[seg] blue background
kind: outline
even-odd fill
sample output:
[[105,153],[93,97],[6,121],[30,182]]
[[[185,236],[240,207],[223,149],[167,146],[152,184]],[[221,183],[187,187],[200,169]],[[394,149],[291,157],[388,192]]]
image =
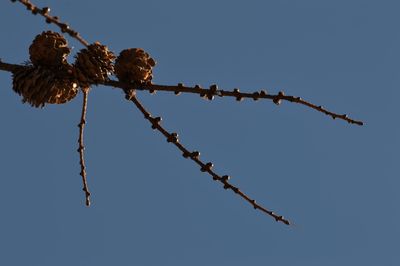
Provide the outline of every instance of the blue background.
[[[232,175],[232,182],[263,205],[290,219],[295,224],[288,227],[253,209],[230,191],[225,191],[207,175],[200,172],[197,165],[186,159],[157,132],[152,131],[149,124],[132,104],[124,100],[122,92],[108,87],[94,87],[90,95],[85,136],[87,172],[93,203],[89,209],[84,206],[77,147],[81,95],[68,104],[35,109],[26,104],[12,90],[11,73],[0,71],[0,211],[0,265],[326,265],[400,265],[399,161],[400,155],[399,99],[400,67],[399,1],[340,0],[268,1],[169,1],[144,1],[40,1],[40,6],[50,6],[52,11],[91,42],[100,41],[116,53],[128,47],[143,47],[157,60],[154,83],[163,84],[209,85],[216,83],[223,89],[239,88],[248,92],[264,88],[273,93],[283,90],[289,95],[299,96],[339,113],[345,113],[366,123],[363,127],[336,120],[302,106],[286,102],[277,107],[272,102],[247,100],[240,103],[229,97],[206,101],[195,95],[175,96],[171,93],[138,92],[138,97],[153,115],[162,115],[165,128],[179,133],[181,141],[190,149],[199,149],[204,160],[213,162],[218,173]],[[42,17],[33,17],[22,5],[3,0],[0,4],[1,57],[5,62],[22,63],[28,59],[28,48],[35,35],[44,30],[59,30],[55,26],[45,24]],[[74,54],[83,47],[75,40],[68,38]]]

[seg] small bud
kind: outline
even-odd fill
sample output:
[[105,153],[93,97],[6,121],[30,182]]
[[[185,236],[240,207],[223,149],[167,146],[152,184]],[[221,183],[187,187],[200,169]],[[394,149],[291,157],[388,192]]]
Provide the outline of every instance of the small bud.
[[273,101],[276,105],[280,105],[281,103],[281,99],[280,99],[277,97],[276,96],[273,100]]
[[198,151],[193,151],[190,156],[192,159],[198,159],[200,155],[200,152]]
[[50,8],[48,7],[43,7],[42,10],[42,14],[46,15],[47,14],[50,12]]
[[267,91],[263,90],[261,90],[260,93],[261,96],[263,96],[267,95]]
[[31,3],[27,3],[26,7],[28,11],[29,10],[32,11],[34,7]]
[[210,92],[211,90],[214,94],[218,89],[218,86],[215,84],[214,84],[210,86]]
[[73,37],[77,37],[78,36],[78,32],[71,30],[70,30],[69,34]]
[[171,133],[167,139],[167,142],[177,143],[178,141],[178,134],[176,133]]
[[150,118],[150,120],[152,124],[152,129],[156,129],[158,124],[159,124],[162,119],[161,117],[157,117],[153,118]]
[[61,30],[64,34],[67,30],[68,32],[69,26],[67,24],[63,23],[59,26],[61,27]]
[[221,177],[221,180],[226,182],[227,181],[231,179],[232,178],[228,175],[225,175]]
[[[182,88],[184,86],[183,83],[178,83],[177,87],[180,88]],[[176,94],[174,95],[178,95],[177,96],[181,94],[182,93],[178,90],[177,89],[174,93]]]
[[211,170],[213,166],[214,165],[210,162],[208,162],[208,163],[201,167],[201,170],[202,172],[211,171]]
[[251,95],[253,96],[253,100],[255,101],[259,100],[260,95],[259,92],[255,92]]
[[211,85],[207,94],[207,99],[212,100],[214,99],[214,95],[218,94],[217,93],[218,87],[216,84],[212,84],[214,85]]
[[241,101],[243,97],[241,96],[240,91],[238,88],[236,88],[232,91],[236,94],[236,99],[237,101]]
[[280,105],[282,101],[281,102],[281,97],[285,96],[284,95],[284,92],[283,91],[279,91],[278,95],[273,99],[273,101],[276,105]]

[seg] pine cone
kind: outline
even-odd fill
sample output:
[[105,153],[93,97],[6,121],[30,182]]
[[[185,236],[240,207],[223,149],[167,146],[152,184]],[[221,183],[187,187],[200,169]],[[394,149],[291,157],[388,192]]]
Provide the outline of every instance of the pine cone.
[[131,49],[126,49],[121,52],[116,60],[115,69],[116,75],[120,81],[125,82],[146,83],[151,81],[153,77],[152,73],[152,69],[156,64],[155,60],[149,56],[150,55],[140,48],[129,48]]
[[68,65],[57,70],[50,68],[39,66],[27,66],[19,68],[13,72],[13,90],[24,98],[21,101],[30,103],[33,107],[44,107],[45,103],[56,104],[63,104],[73,99],[78,94],[78,85],[70,79],[70,73],[72,73],[71,67]]
[[108,75],[114,73],[114,69],[113,62],[116,56],[110,51],[109,51],[107,46],[102,45],[97,41],[96,43],[90,44],[87,48],[83,49],[77,54],[75,63],[74,64],[74,71],[77,78],[81,84],[81,86],[87,86],[91,84],[95,84],[102,83],[108,80]]
[[61,34],[54,32],[50,31],[46,31],[36,36],[29,48],[30,58],[31,62],[36,66],[58,66],[66,63],[66,59],[71,50],[68,46],[67,40]]

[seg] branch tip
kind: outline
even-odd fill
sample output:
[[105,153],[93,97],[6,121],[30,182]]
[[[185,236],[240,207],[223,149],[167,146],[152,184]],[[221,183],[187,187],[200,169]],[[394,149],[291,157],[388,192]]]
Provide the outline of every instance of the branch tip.
[[85,191],[85,198],[86,206],[90,206],[90,197],[91,193],[89,191],[87,180],[86,172],[85,168],[86,169],[84,157],[84,152],[85,148],[83,139],[85,123],[86,119],[85,120],[87,109],[87,102],[88,98],[89,88],[82,88],[83,95],[83,99],[81,117],[79,125],[78,123],[79,131],[78,145],[78,150],[77,150],[80,156],[80,163],[81,169],[80,174],[82,178],[83,188],[84,193]]
[[[82,38],[79,34],[79,33],[73,30],[65,23],[60,22],[59,17],[50,15],[50,9],[51,8],[47,7],[40,8],[31,3],[30,0],[18,0],[21,4],[25,6],[27,10],[31,11],[32,14],[35,15],[39,14],[45,18],[45,22],[49,24],[53,23],[54,24],[60,28],[61,32],[69,34],[69,35],[77,40],[83,45],[87,47],[90,44]],[[10,1],[13,2],[17,2],[15,1]]]
[[177,137],[177,133],[170,133],[163,127],[158,123],[154,123],[154,119],[137,98],[135,96],[131,98],[131,100],[139,110],[152,125],[156,129],[168,140],[172,143],[181,151],[184,158],[189,158],[201,167],[200,170],[203,172],[207,172],[213,179],[222,183],[224,189],[230,189],[239,196],[243,199],[250,203],[256,209],[258,209],[266,214],[271,216],[281,222],[289,225],[289,222],[281,217],[274,214],[270,211],[263,207],[259,205],[255,201],[245,194],[238,188],[229,183],[230,177],[227,175],[221,176],[216,173],[212,170],[213,166],[212,162],[203,163],[199,158],[200,152],[196,151],[190,152],[187,148],[177,141],[176,142],[172,141],[172,138]]

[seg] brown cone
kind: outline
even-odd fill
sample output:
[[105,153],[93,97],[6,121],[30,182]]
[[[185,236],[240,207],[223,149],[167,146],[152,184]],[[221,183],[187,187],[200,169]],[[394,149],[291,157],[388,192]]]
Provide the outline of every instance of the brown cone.
[[114,54],[110,51],[109,51],[107,46],[102,45],[98,42],[90,44],[87,48],[83,49],[77,54],[75,63],[74,64],[74,71],[75,75],[79,81],[81,86],[87,86],[91,84],[95,84],[102,83],[108,80],[108,75],[113,73],[114,69],[113,62],[115,58]]
[[68,46],[66,39],[60,34],[55,32],[50,31],[46,31],[36,36],[29,48],[30,58],[31,62],[36,66],[58,66],[66,63],[66,59],[71,50]]
[[121,51],[121,52],[116,60],[115,67],[115,71],[116,75],[120,81],[125,82],[146,83],[151,82],[152,78],[153,78],[152,69],[156,64],[155,60],[149,56],[150,55],[140,48],[131,48]]
[[27,67],[22,67],[13,72],[13,90],[20,95],[22,95],[22,101],[30,103],[33,107],[44,107],[45,103],[56,104],[60,104],[65,103],[73,99],[77,95],[78,91],[77,84],[70,79],[69,76],[71,71],[68,66],[58,70],[39,66],[25,66]]

